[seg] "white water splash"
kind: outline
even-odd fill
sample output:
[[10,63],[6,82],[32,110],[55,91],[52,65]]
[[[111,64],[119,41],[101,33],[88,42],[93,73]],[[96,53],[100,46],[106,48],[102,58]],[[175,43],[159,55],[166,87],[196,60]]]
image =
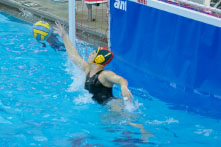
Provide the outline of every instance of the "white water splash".
[[164,121],[154,120],[150,121],[146,121],[146,123],[153,125],[157,125],[166,124],[179,123],[179,121],[174,119],[175,118],[170,118]]
[[74,65],[72,61],[68,59],[67,63],[66,64],[66,69],[67,73],[71,75],[73,77],[71,77],[73,81],[72,83],[67,90],[68,92],[79,91],[83,89],[84,87],[85,80],[86,78],[85,74],[80,68],[75,65]]
[[196,125],[194,126],[198,129],[193,133],[205,136],[210,136],[210,134],[214,131],[211,129],[206,129],[202,126],[200,125]]
[[67,90],[69,92],[76,92],[74,91],[80,92],[80,95],[73,98],[73,103],[77,105],[82,104],[94,103],[93,99],[92,101],[92,96],[88,91],[84,89],[84,85],[86,77],[84,72],[78,67],[70,60],[68,59],[67,63],[66,64],[66,70],[68,74],[70,74],[73,81]]
[[194,132],[194,133],[206,136],[210,136],[210,134],[211,134],[213,130],[211,129],[198,129],[198,130]]
[[85,91],[84,94],[83,94],[79,96],[74,98],[73,100],[74,104],[78,105],[83,104],[94,103],[94,102],[91,97],[93,96],[88,92],[85,90],[83,91]]
[[129,101],[128,100],[124,100],[124,110],[129,112],[133,112],[137,110],[138,110],[139,106],[140,106],[144,104],[138,102],[138,100],[137,100],[132,103]]

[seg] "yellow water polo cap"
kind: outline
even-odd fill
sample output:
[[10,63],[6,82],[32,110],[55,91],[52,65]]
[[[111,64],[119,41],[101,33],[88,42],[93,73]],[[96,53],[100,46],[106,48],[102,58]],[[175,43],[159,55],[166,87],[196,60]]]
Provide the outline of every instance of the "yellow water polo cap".
[[92,61],[91,63],[99,65],[104,67],[106,65],[111,61],[114,55],[113,52],[112,52],[106,48],[100,47],[99,47],[96,52],[96,56],[95,57]]

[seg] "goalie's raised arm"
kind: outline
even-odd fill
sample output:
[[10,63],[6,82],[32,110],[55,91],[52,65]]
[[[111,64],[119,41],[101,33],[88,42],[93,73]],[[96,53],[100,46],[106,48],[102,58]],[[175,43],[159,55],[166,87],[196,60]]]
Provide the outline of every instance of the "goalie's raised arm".
[[67,33],[66,32],[63,25],[57,22],[56,21],[56,26],[54,27],[53,28],[55,32],[56,33],[63,39],[65,46],[67,52],[70,59],[79,67],[84,71],[88,70],[89,66],[89,64],[81,58],[77,50],[72,44]]

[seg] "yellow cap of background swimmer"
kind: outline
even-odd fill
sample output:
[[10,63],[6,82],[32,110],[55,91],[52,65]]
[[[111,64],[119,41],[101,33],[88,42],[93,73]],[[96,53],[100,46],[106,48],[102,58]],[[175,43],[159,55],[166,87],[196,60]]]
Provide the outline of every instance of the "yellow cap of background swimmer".
[[109,50],[105,48],[101,47],[100,46],[97,50],[95,58],[93,59],[91,63],[96,64],[102,66],[104,66],[108,64],[112,59],[114,55],[113,52],[112,52]]

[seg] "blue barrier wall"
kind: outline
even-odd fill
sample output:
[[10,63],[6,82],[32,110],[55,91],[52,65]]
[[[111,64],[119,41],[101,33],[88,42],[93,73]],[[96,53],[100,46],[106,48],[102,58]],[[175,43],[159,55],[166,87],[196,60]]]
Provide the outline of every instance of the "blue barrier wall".
[[139,88],[143,88],[150,92],[153,96],[172,104],[174,109],[184,109],[217,118],[221,118],[221,33],[221,27],[181,16],[179,15],[155,8],[130,1],[126,1],[110,0],[111,24],[110,30],[111,48],[115,53],[114,66],[124,77],[128,79],[130,86],[134,86]]

